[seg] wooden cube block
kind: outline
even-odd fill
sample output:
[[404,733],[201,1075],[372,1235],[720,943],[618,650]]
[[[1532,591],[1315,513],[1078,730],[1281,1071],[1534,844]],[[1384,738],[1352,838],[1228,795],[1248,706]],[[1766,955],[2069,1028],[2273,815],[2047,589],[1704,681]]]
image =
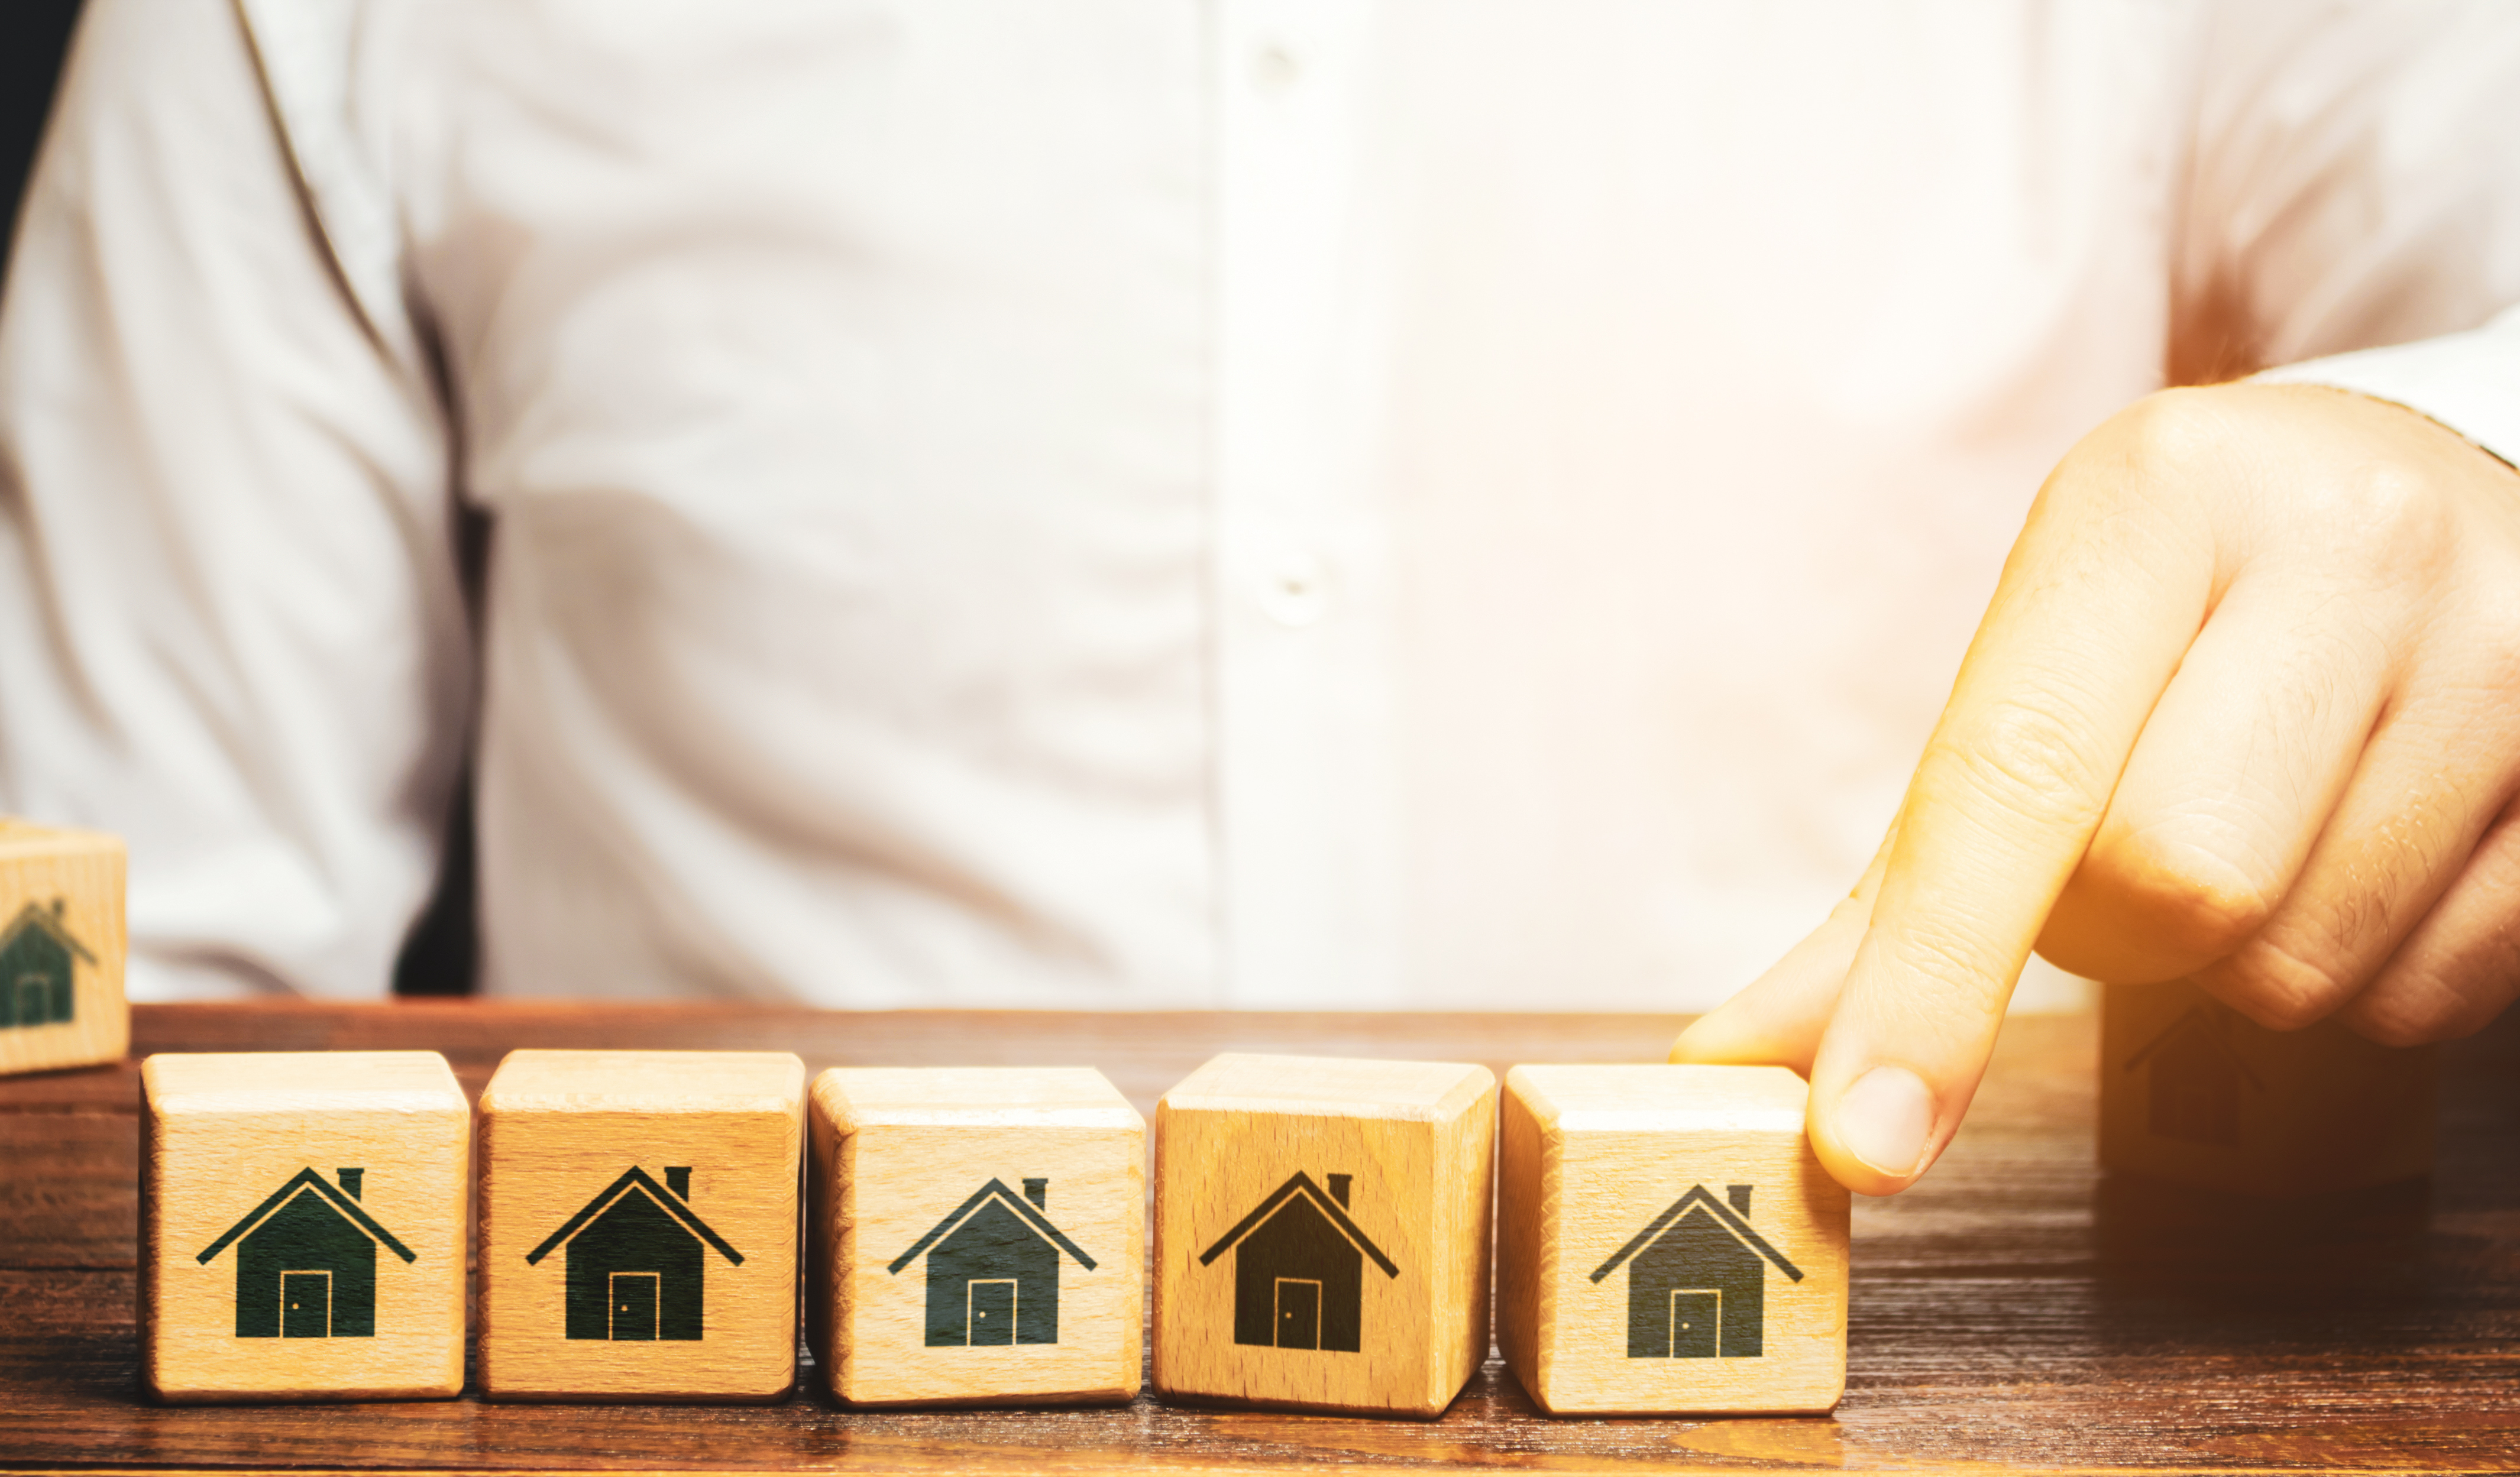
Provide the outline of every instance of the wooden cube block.
[[450,1398],[462,1392],[465,1365],[467,1200],[470,1185],[471,1112],[445,1058],[428,1052],[154,1054],[143,1063],[140,1309],[143,1384],[159,1399],[176,1402]]
[[1281,1408],[1438,1416],[1483,1362],[1489,1346],[1488,1279],[1496,1111],[1494,1075],[1479,1065],[1229,1054],[1215,1057],[1164,1096],[1158,1104],[1153,1379],[1163,1394]]
[[812,1347],[835,1396],[852,1403],[892,1406],[1061,1404],[1129,1401],[1141,1386],[1144,1307],[1145,1119],[1094,1069],[861,1068],[825,1071],[813,1085],[808,1320]]
[[2355,1189],[2428,1174],[2433,1162],[2437,1071],[2432,1048],[2392,1049],[2369,1042],[2333,1019],[2291,1033],[2262,1027],[2190,984],[2106,987],[2102,998],[2100,1163],[2112,1172],[2140,1174],[2193,1186],[2273,1196]]
[[482,1097],[478,1375],[483,1394],[498,1399],[764,1402],[787,1398],[795,1385],[799,1192],[805,1073],[799,1058],[786,1052],[521,1051],[507,1055]]
[[123,843],[103,832],[41,828],[0,819],[0,1075],[120,1060],[128,1047],[129,1022],[123,983],[125,946]]
[[1552,1414],[1818,1412],[1833,1408],[1845,1386],[1850,1195],[1821,1167],[1803,1133],[1808,1086],[1787,1068],[1683,1065],[1516,1066],[1507,1077],[1500,1152],[1500,1341],[1512,1370],[1535,1402]]

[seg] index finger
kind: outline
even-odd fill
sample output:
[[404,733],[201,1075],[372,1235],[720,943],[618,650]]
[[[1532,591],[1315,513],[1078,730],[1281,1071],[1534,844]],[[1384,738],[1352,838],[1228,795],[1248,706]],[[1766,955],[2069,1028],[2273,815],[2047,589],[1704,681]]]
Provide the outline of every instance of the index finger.
[[1809,1128],[1815,1150],[1835,1179],[1864,1193],[1890,1193],[1913,1182],[1955,1133],[1982,1075],[2011,991],[2050,910],[2087,850],[2147,718],[2208,613],[2217,576],[2214,542],[2191,498],[2164,498],[2168,474],[2137,410],[2094,432],[2043,486],[1905,798],[1872,916],[1813,1062]]

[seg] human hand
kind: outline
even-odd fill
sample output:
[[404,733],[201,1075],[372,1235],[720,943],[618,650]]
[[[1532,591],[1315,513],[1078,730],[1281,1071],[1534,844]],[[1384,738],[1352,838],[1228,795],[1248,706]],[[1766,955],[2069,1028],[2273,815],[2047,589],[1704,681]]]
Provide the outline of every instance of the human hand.
[[1764,976],[1678,1038],[1672,1061],[1784,1063],[1811,1079],[1809,1137],[1824,1167],[1851,1189],[1880,1195],[1912,1185],[1957,1131],[1991,1054],[2008,996],[2032,948],[2066,970],[2117,984],[2187,978],[2266,1026],[2294,1029],[2334,1013],[2370,1039],[2405,1046],[2476,1031],[2520,990],[2520,473],[2420,415],[2338,389],[2242,383],[2153,395],[2107,422],[2069,453],[2040,492],[1888,836],[1854,893]]

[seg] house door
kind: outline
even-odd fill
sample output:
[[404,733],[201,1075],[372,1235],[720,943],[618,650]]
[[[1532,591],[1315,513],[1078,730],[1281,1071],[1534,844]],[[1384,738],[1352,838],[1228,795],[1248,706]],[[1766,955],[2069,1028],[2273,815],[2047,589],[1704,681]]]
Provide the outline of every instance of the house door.
[[285,1271],[282,1275],[282,1336],[286,1338],[321,1338],[330,1337],[332,1275],[327,1271]]
[[14,1021],[21,1025],[33,1025],[48,1022],[52,1017],[50,981],[42,975],[30,973],[21,976],[16,983]]
[[1721,1291],[1676,1291],[1671,1292],[1670,1348],[1672,1358],[1715,1358],[1720,1354]]
[[1318,1279],[1276,1278],[1276,1346],[1282,1348],[1320,1349],[1322,1284]]
[[968,1343],[974,1346],[1009,1346],[1014,1343],[1016,1320],[1017,1284],[1013,1279],[974,1279],[968,1284]]
[[658,1334],[660,1288],[660,1275],[652,1273],[612,1273],[609,1283],[609,1337],[615,1340],[655,1340]]

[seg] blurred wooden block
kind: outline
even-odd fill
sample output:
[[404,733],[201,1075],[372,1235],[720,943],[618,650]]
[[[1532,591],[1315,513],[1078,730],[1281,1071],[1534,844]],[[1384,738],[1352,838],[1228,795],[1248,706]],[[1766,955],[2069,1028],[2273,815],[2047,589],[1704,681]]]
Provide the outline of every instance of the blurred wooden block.
[[431,1052],[156,1054],[143,1064],[140,1328],[144,1386],[171,1402],[451,1398],[462,1391],[465,1365],[467,1199],[470,1185],[471,1112],[445,1058]]
[[897,1406],[1122,1403],[1142,1384],[1145,1120],[1099,1072],[1085,1068],[855,1068],[825,1071],[813,1085],[808,1320],[812,1347],[835,1397],[858,1404]]
[[478,1379],[484,1396],[505,1399],[764,1402],[787,1398],[795,1384],[798,1217],[804,1077],[800,1059],[787,1052],[527,1051],[509,1052],[481,1097],[483,1168],[480,1190]]
[[1500,1340],[1510,1366],[1532,1399],[1552,1415],[1826,1411],[1845,1386],[1850,1195],[1821,1167],[1804,1135],[1808,1086],[1787,1068],[1682,1065],[1517,1066],[1507,1076],[1500,1151]]
[[0,1075],[120,1060],[129,1046],[129,1014],[125,997],[124,846],[119,838],[103,832],[42,828],[0,818]]
[[1158,1102],[1153,1381],[1164,1394],[1282,1408],[1438,1416],[1486,1358],[1496,1083],[1486,1068],[1463,1064],[1227,1054],[1210,1059]]
[[2433,1167],[2438,1059],[2432,1048],[2392,1049],[2369,1042],[2332,1019],[2293,1033],[2262,1027],[2190,984],[2105,987],[2102,997],[2100,1162],[2104,1168],[2207,1188],[2273,1197],[2349,1190],[2423,1176]]

